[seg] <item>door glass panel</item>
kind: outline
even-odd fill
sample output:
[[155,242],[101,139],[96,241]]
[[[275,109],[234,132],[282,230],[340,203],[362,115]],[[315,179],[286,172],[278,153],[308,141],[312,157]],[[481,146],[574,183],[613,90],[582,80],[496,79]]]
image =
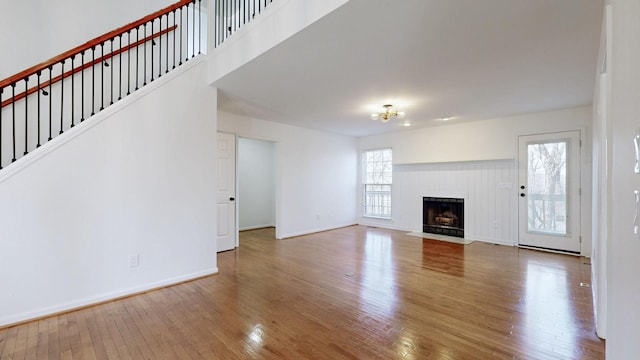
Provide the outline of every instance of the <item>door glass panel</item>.
[[527,196],[528,214],[528,231],[553,235],[568,235],[567,222],[567,148],[568,142],[564,140],[559,142],[531,143],[527,145],[528,171],[528,192]]

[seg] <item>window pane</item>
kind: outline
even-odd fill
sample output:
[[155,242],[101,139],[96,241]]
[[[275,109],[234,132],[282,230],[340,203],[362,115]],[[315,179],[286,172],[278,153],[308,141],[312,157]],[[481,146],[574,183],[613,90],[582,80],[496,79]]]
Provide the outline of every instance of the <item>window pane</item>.
[[391,217],[391,185],[385,184],[381,184],[379,185],[364,185],[365,189],[365,215],[369,216],[384,217]]
[[385,149],[383,150],[369,151],[365,153],[365,179],[364,183],[371,184],[392,184],[392,168],[391,149]]
[[560,142],[528,144],[528,231],[539,232],[561,235],[567,234],[567,166],[567,141]]

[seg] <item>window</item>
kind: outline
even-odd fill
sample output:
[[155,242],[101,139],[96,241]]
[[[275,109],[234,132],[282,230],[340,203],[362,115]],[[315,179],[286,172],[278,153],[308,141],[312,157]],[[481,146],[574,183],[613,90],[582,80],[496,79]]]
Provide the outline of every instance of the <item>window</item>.
[[368,217],[391,218],[391,197],[392,175],[392,148],[364,151],[362,158],[363,164],[363,215]]

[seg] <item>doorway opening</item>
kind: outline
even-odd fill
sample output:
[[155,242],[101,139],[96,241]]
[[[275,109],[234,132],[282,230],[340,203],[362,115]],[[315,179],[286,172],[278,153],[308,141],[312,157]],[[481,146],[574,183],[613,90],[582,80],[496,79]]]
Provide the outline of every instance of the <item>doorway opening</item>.
[[[256,139],[238,137],[238,166],[237,171],[238,181],[238,230],[242,231],[276,227],[276,142]],[[237,246],[241,245],[238,239]]]

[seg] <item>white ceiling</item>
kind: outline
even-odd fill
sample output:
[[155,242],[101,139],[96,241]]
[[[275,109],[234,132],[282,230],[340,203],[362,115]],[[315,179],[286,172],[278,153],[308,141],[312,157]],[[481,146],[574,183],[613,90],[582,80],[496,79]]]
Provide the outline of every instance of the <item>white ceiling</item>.
[[[363,136],[443,124],[440,118],[454,116],[448,123],[479,120],[586,105],[592,103],[603,6],[603,0],[351,0],[340,8],[246,65],[222,78],[214,84],[219,88],[219,109],[223,111],[353,136]],[[405,129],[397,119],[384,124],[370,119],[371,106],[384,104],[392,99],[403,107],[412,126]]]

